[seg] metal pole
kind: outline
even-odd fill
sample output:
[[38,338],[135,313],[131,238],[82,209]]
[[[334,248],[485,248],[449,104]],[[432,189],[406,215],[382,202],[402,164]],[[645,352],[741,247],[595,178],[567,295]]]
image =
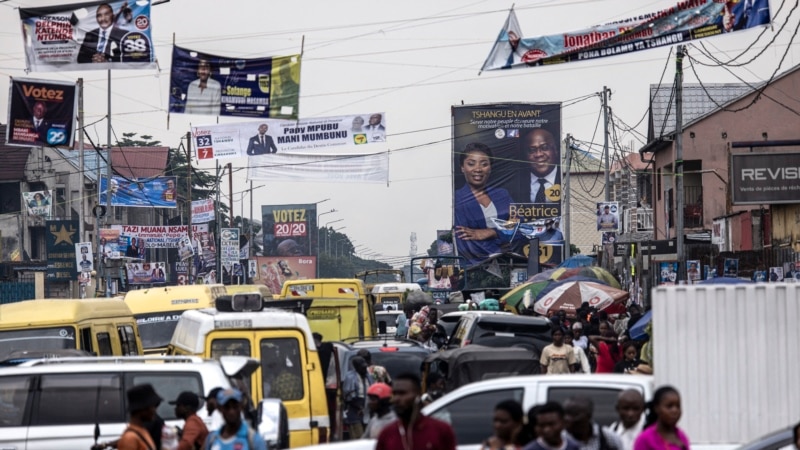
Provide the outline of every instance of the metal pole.
[[605,169],[605,201],[607,202],[611,201],[610,178],[609,146],[608,141],[608,106],[607,102],[609,89],[604,85],[602,96],[604,128],[604,147]]
[[571,228],[570,224],[571,220],[571,212],[570,203],[571,199],[570,192],[571,188],[570,181],[571,163],[572,159],[571,155],[572,149],[572,136],[568,133],[563,147],[566,154],[565,162],[564,185],[561,190],[564,195],[563,213],[561,221],[564,239],[564,254],[566,258],[572,256],[570,251],[571,247]]
[[227,164],[229,183],[229,195],[230,209],[229,226],[232,227],[234,226],[233,219],[234,210],[233,207],[233,190],[232,163]]
[[80,242],[84,242],[85,238],[84,234],[85,230],[84,220],[85,214],[85,207],[86,203],[84,195],[85,166],[84,147],[84,143],[82,131],[84,126],[83,93],[83,79],[79,78],[77,82],[78,88],[78,118],[77,116],[79,137],[78,142],[79,162],[79,172],[80,176],[79,191],[78,195],[80,203],[79,211],[79,238]]
[[683,158],[683,150],[682,135],[683,131],[682,120],[682,86],[683,80],[682,65],[685,47],[678,44],[676,54],[675,98],[676,104],[676,116],[675,145],[676,149],[675,158],[676,200],[675,222],[676,230],[676,239],[678,266],[677,281],[685,281],[684,272],[685,257],[684,252],[684,201]]
[[[107,207],[106,224],[109,224],[110,219],[114,214],[111,198],[112,163],[112,154],[111,135],[112,131],[111,126],[111,71],[110,68],[107,72],[107,156],[107,178],[106,201]],[[110,297],[111,291],[111,280],[108,269],[104,264],[104,275],[106,282],[106,297]]]
[[255,254],[254,249],[253,221],[253,182],[254,181],[250,180],[250,208],[248,230],[250,251],[248,255],[252,258]]
[[221,217],[220,208],[221,202],[220,197],[221,183],[220,166],[218,160],[216,160],[216,231],[215,242],[216,250],[215,255],[215,260],[216,282],[219,283],[221,279],[221,269],[220,250],[219,246],[220,240]]
[[[192,187],[191,176],[192,172],[191,153],[191,138],[192,140],[191,132],[187,132],[186,137],[187,143],[186,147],[187,167],[187,197],[186,201],[188,206],[187,210],[188,222],[187,232],[190,245],[194,245],[193,236],[192,209]],[[195,254],[189,262],[187,269],[189,281],[193,280],[193,274],[194,258],[198,258],[200,256]],[[194,247],[194,252],[197,253],[198,249]]]

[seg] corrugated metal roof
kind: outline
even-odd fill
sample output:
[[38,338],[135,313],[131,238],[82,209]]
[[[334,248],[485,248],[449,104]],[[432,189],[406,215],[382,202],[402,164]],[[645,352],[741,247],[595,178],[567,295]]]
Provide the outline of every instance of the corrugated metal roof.
[[[91,148],[90,144],[85,144],[84,153],[84,176],[95,183],[97,180],[98,163],[99,161],[101,175],[105,177],[106,171],[106,165],[105,161],[107,153],[106,149],[100,151],[102,156],[98,156],[98,152]],[[77,170],[79,170],[79,151],[60,148],[54,149]]]
[[24,178],[24,172],[30,152],[31,148],[4,145],[6,138],[7,125],[0,125],[0,161],[3,161],[0,165],[0,181],[22,181]]
[[[736,99],[753,92],[753,88],[745,84],[740,83],[700,84],[687,84],[683,84],[683,114],[682,121],[684,126],[702,117],[717,111],[722,106]],[[650,88],[650,100],[651,98],[649,141],[674,134],[676,127],[675,111],[676,113],[673,85],[658,85],[652,84]]]
[[148,178],[162,175],[167,165],[169,147],[116,147],[112,149],[112,167],[115,172],[126,178]]

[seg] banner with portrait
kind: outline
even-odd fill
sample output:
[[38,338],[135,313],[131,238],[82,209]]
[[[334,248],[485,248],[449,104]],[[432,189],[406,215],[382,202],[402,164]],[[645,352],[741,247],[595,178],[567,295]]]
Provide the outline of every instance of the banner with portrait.
[[132,285],[153,284],[161,284],[165,283],[167,279],[166,274],[166,266],[164,262],[145,262],[141,263],[129,263],[125,264],[128,284]]
[[214,221],[216,212],[214,199],[205,199],[203,200],[198,200],[192,201],[192,224],[202,223],[206,223]]
[[620,232],[620,208],[618,202],[597,202],[596,205],[597,227],[597,231],[606,232]]
[[[111,206],[158,208],[177,208],[176,176],[171,176],[148,178],[142,178],[131,180],[122,177],[112,176],[111,181]],[[108,190],[107,177],[101,177],[100,190],[100,204],[107,205],[106,197]]]
[[46,236],[47,260],[47,267],[46,280],[49,282],[72,281],[77,280],[77,276],[78,272],[76,264],[75,245],[79,238],[79,222],[76,220],[48,220],[45,222]]
[[269,288],[273,293],[279,293],[285,281],[292,280],[300,280],[316,278],[317,258],[312,256],[287,256],[283,257],[269,256],[259,256],[255,258],[258,274],[257,273],[258,284],[263,284]]
[[739,258],[726,258],[724,261],[723,273],[723,277],[730,277],[734,278],[738,277],[739,263]]
[[92,242],[83,242],[81,243],[75,243],[76,268],[80,272],[90,272],[94,270],[94,255],[92,249]]
[[300,55],[244,59],[236,57],[213,55],[175,46],[173,50],[170,83],[169,112],[174,113],[267,118],[297,119],[299,115],[299,101],[301,62]]
[[659,263],[660,270],[658,279],[659,285],[673,285],[677,284],[677,280],[679,268],[679,263],[675,261],[667,261]]
[[40,72],[121,69],[140,69],[157,68],[153,43],[150,12],[152,2],[144,1],[117,0],[113,1],[100,1],[19,9],[22,28],[26,60],[28,70]]
[[52,214],[52,190],[47,190],[45,191],[38,191],[24,192],[22,193],[23,201],[27,210],[28,216],[44,217],[49,218]]
[[[123,235],[126,244],[128,239],[135,238],[140,242],[144,242],[145,248],[179,248],[181,239],[185,237],[188,238],[188,227],[184,225],[161,226],[129,225],[111,225],[110,229],[117,233],[118,238]],[[192,226],[193,247],[200,241],[205,248],[209,241],[213,246],[213,237],[209,232],[209,228],[208,224],[198,224]]]
[[319,253],[320,239],[327,239],[330,228],[325,228],[323,237],[318,233],[317,204],[286,204],[284,205],[262,205],[262,211],[263,255],[278,258],[299,258],[297,263],[307,267],[304,260],[313,261],[310,264],[316,274],[316,257]]
[[[561,103],[526,104],[510,103],[479,105],[457,106],[452,107],[453,133],[453,170],[454,240],[458,254],[466,259],[468,267],[479,264],[494,254],[508,252],[527,254],[528,239],[541,232],[548,231],[552,234],[547,240],[558,240],[558,219],[561,215]],[[491,220],[487,223],[485,211],[500,220],[519,224],[519,230],[504,229]]]
[[481,70],[493,70],[553,64],[589,60],[678,44],[694,40],[750,28],[770,23],[769,0],[681,0],[675,5],[662,10],[580,30],[553,35],[524,38],[515,13],[511,11],[500,33]]
[[72,147],[73,143],[77,106],[76,83],[20,78],[12,78],[9,86],[8,127],[6,134],[6,143],[10,145],[27,147],[36,146],[67,146]]

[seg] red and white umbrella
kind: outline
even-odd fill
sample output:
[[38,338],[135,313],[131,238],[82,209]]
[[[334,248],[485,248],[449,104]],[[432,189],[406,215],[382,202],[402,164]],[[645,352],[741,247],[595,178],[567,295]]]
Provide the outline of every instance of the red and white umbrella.
[[547,316],[549,312],[565,310],[568,315],[574,315],[583,302],[588,302],[589,306],[601,310],[605,310],[617,304],[623,309],[626,301],[629,297],[629,292],[598,283],[582,281],[567,282],[555,288],[546,294],[534,304],[534,312]]

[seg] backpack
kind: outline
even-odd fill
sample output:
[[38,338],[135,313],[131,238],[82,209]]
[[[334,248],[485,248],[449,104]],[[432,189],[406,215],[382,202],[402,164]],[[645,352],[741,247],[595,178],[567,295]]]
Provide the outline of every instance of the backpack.
[[[204,444],[203,449],[210,449],[212,444],[219,436],[219,429],[209,433]],[[255,450],[254,443],[254,438],[255,432],[249,425],[247,428],[247,436],[248,450]]]

